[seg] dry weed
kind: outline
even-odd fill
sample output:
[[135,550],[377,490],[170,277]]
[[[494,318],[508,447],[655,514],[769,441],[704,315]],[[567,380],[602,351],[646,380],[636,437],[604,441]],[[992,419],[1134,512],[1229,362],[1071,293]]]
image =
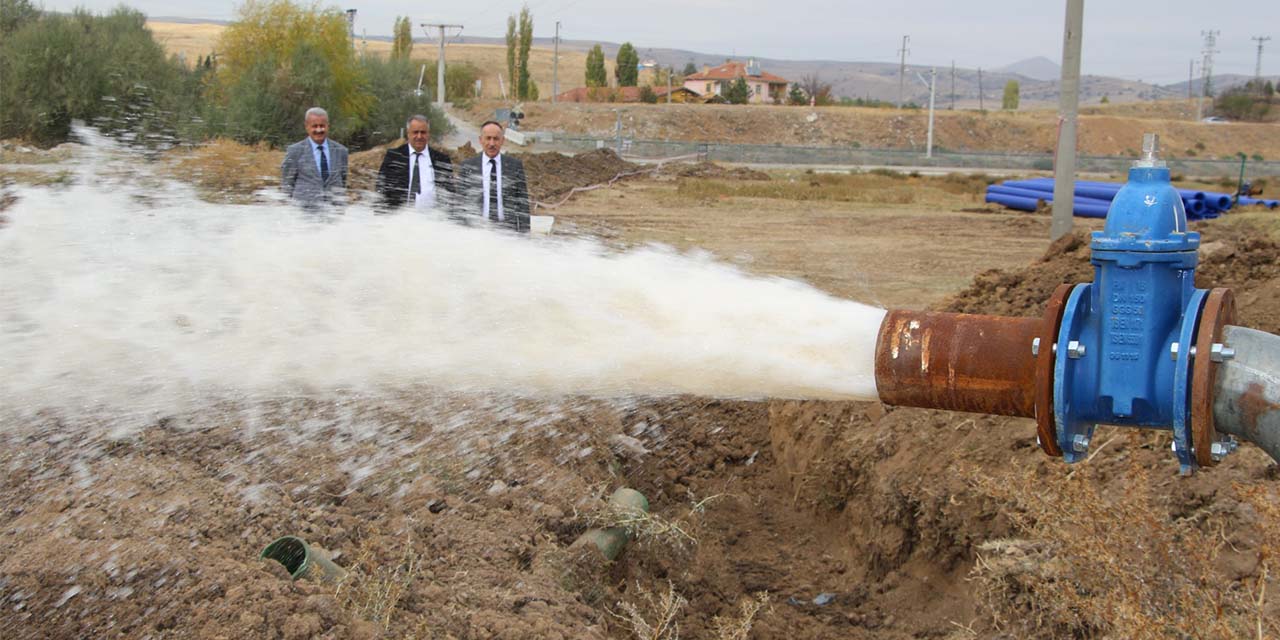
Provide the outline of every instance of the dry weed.
[[585,522],[587,527],[605,529],[622,528],[631,540],[642,545],[685,551],[697,545],[696,530],[701,517],[710,503],[726,496],[717,494],[692,503],[686,513],[674,519],[667,519],[657,514],[610,503],[600,510],[587,516]]
[[[1252,506],[1257,514],[1261,543],[1258,550],[1258,575],[1249,590],[1249,596],[1254,605],[1253,635],[1260,640],[1264,638],[1280,638],[1280,617],[1274,614],[1267,616],[1268,610],[1280,608],[1267,602],[1267,588],[1273,574],[1280,574],[1276,569],[1277,560],[1280,556],[1280,496],[1263,486],[1244,486],[1238,485],[1233,488],[1242,501]],[[1273,592],[1272,598],[1277,599]]]
[[394,567],[371,567],[374,556],[373,549],[365,547],[336,588],[335,596],[341,606],[349,611],[355,616],[377,624],[385,630],[390,629],[393,616],[400,602],[409,591],[418,575],[422,560],[411,544],[407,544],[403,557]]
[[283,152],[272,150],[265,142],[251,147],[226,139],[216,139],[180,156],[166,172],[174,178],[193,183],[202,199],[218,203],[245,203],[253,201],[254,192],[279,184]]
[[618,607],[622,613],[610,611],[610,615],[621,621],[637,640],[679,640],[679,626],[676,620],[677,615],[689,602],[677,592],[669,581],[667,591],[659,596],[652,594],[637,583],[636,592],[639,597],[639,604],[628,602],[619,602]]
[[760,591],[750,598],[743,598],[739,605],[738,615],[730,618],[714,617],[712,623],[716,631],[716,640],[748,640],[756,617],[762,609],[767,608],[771,598],[767,591]]
[[1145,470],[1134,467],[1122,478],[1101,479],[1093,467],[1081,467],[1080,474],[1038,477],[1034,470],[1016,471],[993,478],[971,469],[967,474],[979,490],[1012,507],[1005,512],[1028,538],[1021,540],[997,540],[981,545],[971,577],[980,587],[979,600],[989,612],[996,627],[1022,637],[1106,637],[1131,638],[1202,637],[1239,638],[1260,614],[1268,576],[1261,576],[1252,595],[1217,571],[1220,550],[1225,542],[1220,530],[1199,518],[1175,519],[1159,503]]

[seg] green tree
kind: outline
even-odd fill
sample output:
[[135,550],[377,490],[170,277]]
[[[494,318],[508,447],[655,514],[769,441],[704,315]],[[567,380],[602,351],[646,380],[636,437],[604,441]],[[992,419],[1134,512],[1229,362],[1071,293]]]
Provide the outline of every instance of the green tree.
[[1243,87],[1237,87],[1224,91],[1214,99],[1213,106],[1214,113],[1235,120],[1255,121],[1262,120],[1270,113],[1271,105],[1270,97],[1260,93],[1252,87],[1247,85]]
[[1005,84],[1002,100],[1002,109],[1007,110],[1018,110],[1020,99],[1020,88],[1019,83],[1015,80],[1010,80]]
[[793,84],[788,94],[788,103],[791,105],[806,105],[808,101],[804,93],[798,84]]
[[37,19],[42,12],[27,0],[0,0],[0,35],[7,35],[15,31],[22,26]]
[[631,43],[625,41],[619,49],[616,58],[615,74],[619,87],[638,86],[638,69],[639,59],[637,51]]
[[[265,139],[278,146],[302,135],[302,116],[307,107],[319,105],[330,111],[330,122],[336,139],[368,128],[367,118],[376,99],[366,88],[367,79],[351,45],[345,15],[337,9],[322,10],[298,5],[289,0],[250,0],[240,7],[238,18],[221,35],[213,101],[222,111],[209,117],[210,123],[220,120],[227,133],[246,143]],[[263,109],[255,115],[252,109]]]
[[413,46],[412,27],[409,17],[397,17],[395,22],[393,48],[390,56],[395,59],[409,59]]
[[588,53],[586,62],[585,83],[588,88],[595,88],[607,86],[607,74],[603,50],[598,43]]
[[691,61],[688,61],[685,66],[682,73],[685,76],[696,74],[698,70],[695,64]]
[[751,96],[750,89],[746,81],[743,77],[737,77],[730,85],[724,94],[725,99],[731,104],[747,104]]
[[[345,142],[360,147],[368,147],[388,143],[398,138],[408,116],[414,114],[423,114],[428,117],[432,138],[437,141],[453,130],[447,119],[432,103],[433,97],[431,92],[416,93],[420,62],[411,62],[405,59],[381,59],[375,56],[368,56],[361,60],[367,82],[366,86],[375,99],[365,128],[354,132]],[[446,66],[446,94],[452,96],[470,95],[472,90],[470,86],[476,76],[475,66],[454,62]],[[435,63],[427,62],[429,70]]]
[[517,31],[517,24],[515,15],[509,15],[507,22],[507,29],[505,37],[506,51],[507,81],[510,87],[513,97],[515,97],[517,50],[519,46]]
[[536,100],[536,96],[532,95],[530,87],[531,83],[529,68],[530,51],[533,38],[533,20],[529,8],[525,4],[519,15],[519,46],[517,62],[517,97],[522,100]]
[[172,144],[185,117],[193,113],[191,74],[174,60],[169,59],[146,27],[144,14],[121,6],[105,16],[77,10],[69,14],[31,12],[25,3],[3,0],[3,29],[9,29],[0,40],[0,137],[22,137],[46,146],[67,140],[73,119],[87,121],[110,133],[119,133],[124,141],[149,146]]
[[641,87],[639,93],[639,99],[641,103],[654,104],[658,102],[658,97],[652,86],[646,85]]

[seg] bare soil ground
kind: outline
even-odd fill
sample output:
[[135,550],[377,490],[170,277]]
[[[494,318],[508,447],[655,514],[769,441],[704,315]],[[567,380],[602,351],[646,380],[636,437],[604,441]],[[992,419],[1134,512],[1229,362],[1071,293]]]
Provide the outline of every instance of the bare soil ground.
[[[0,636],[8,638],[660,638],[652,628],[669,619],[685,638],[1276,637],[1275,543],[1280,537],[1280,472],[1260,451],[1246,447],[1212,471],[1180,479],[1163,434],[1104,428],[1096,460],[1070,468],[1039,453],[1029,420],[886,407],[877,403],[726,401],[689,398],[540,402],[485,397],[419,398],[411,389],[394,409],[349,398],[284,399],[254,415],[228,410],[166,420],[124,439],[49,418],[0,432]],[[736,175],[703,167],[690,177],[675,171],[580,195],[554,211],[558,233],[591,233],[618,247],[653,241],[707,250],[752,272],[801,279],[837,295],[892,306],[1033,315],[1056,282],[1088,280],[1087,247],[1075,238],[1046,249],[1048,218],[980,206],[980,180],[881,175]],[[1199,224],[1209,242],[1201,283],[1235,287],[1244,324],[1280,332],[1275,215],[1254,212]],[[572,541],[605,516],[602,499],[620,485],[645,492],[656,517],[615,563],[604,563]],[[290,579],[279,565],[255,558],[265,544],[282,534],[298,535],[333,554],[349,576],[337,585]],[[346,430],[353,419],[372,430]]]

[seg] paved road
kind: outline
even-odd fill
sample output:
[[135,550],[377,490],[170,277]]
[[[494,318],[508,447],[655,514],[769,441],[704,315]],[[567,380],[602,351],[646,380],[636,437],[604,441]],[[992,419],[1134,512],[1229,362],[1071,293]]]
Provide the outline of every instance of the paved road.
[[448,107],[444,111],[446,116],[455,129],[455,131],[444,138],[443,143],[446,148],[454,149],[468,142],[474,147],[478,149],[478,139],[480,134],[478,128],[455,114]]

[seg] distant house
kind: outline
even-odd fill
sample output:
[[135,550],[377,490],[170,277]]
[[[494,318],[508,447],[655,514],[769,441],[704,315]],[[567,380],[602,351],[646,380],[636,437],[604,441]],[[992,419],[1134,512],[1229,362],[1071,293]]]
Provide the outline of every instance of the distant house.
[[690,75],[685,78],[684,87],[704,96],[723,96],[728,90],[731,84],[739,78],[744,78],[750,90],[750,103],[763,103],[785,100],[789,83],[787,79],[762,71],[758,63],[753,59],[745,63],[731,61],[713,68],[705,67],[702,72]]
[[[606,87],[594,88],[580,87],[559,94],[556,98],[558,102],[598,102],[637,103],[641,101],[640,97],[641,91],[640,87],[628,87],[610,88]],[[681,86],[672,87],[671,101],[679,103],[694,102],[704,102],[703,98],[696,92]],[[667,87],[652,87],[659,103],[666,103]]]

